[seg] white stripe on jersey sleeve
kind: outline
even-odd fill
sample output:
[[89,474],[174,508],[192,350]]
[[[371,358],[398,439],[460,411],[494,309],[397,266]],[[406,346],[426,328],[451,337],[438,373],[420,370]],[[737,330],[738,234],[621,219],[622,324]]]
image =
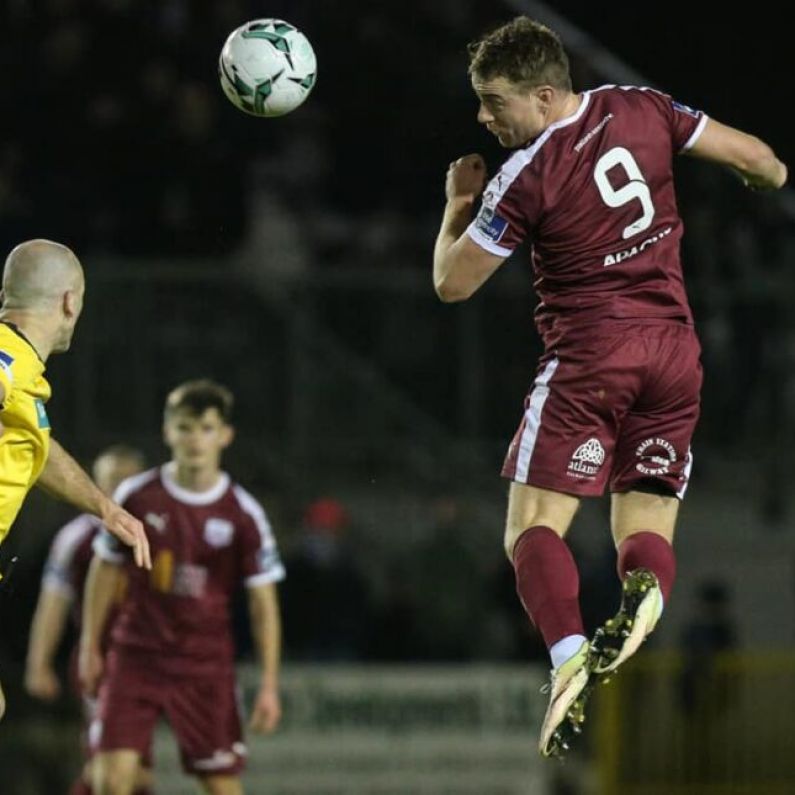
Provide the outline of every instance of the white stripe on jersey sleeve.
[[504,258],[509,256],[513,253],[513,249],[509,249],[501,246],[491,241],[477,229],[475,218],[466,231],[467,235],[479,246],[490,253]]
[[96,556],[105,562],[117,565],[123,565],[125,561],[122,544],[108,531],[103,527],[95,538],[92,544],[92,548]]
[[259,531],[261,540],[260,557],[261,572],[245,579],[244,584],[248,587],[254,587],[283,580],[286,575],[285,569],[282,563],[270,523],[264,510],[258,501],[248,492],[236,483],[233,487],[233,491],[241,507],[253,520]]
[[57,533],[52,543],[44,569],[42,580],[42,589],[51,592],[57,592],[72,601],[75,595],[70,576],[70,572],[77,549],[87,536],[94,532],[97,526],[95,518],[88,514],[82,514],[63,526]]
[[685,152],[691,148],[698,140],[703,132],[709,117],[702,112],[702,115],[696,128],[686,143],[681,148],[680,152]]

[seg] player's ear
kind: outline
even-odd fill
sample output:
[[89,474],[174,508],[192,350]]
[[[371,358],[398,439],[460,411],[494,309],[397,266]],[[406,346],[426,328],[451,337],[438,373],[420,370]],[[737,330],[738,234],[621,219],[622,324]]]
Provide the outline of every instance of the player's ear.
[[222,430],[221,439],[222,447],[225,448],[229,446],[233,441],[235,437],[235,429],[233,425],[224,424]]
[[66,290],[63,295],[62,300],[62,309],[65,317],[71,318],[78,314],[78,308],[79,302],[75,291],[71,290]]
[[555,95],[555,90],[550,86],[541,86],[535,89],[536,96],[542,109],[548,109],[552,103]]

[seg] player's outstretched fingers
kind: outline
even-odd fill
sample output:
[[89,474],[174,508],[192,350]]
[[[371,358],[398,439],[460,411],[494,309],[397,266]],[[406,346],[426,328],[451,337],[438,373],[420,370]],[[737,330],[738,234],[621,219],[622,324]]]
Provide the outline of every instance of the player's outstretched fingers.
[[119,506],[114,504],[104,517],[104,523],[108,531],[114,535],[125,544],[133,548],[133,552],[136,565],[151,570],[151,556],[147,537],[142,523],[136,518]]

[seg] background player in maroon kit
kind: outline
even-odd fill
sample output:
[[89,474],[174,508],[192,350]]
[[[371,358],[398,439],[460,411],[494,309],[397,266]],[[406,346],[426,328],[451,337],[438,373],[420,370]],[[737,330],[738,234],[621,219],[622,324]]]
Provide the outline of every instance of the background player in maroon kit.
[[[55,657],[66,630],[70,614],[75,628],[79,631],[84,583],[93,554],[92,543],[102,525],[99,519],[89,514],[81,514],[60,529],[53,540],[45,567],[40,594],[31,628],[25,675],[25,686],[31,696],[51,703],[61,694],[61,684],[55,669]],[[93,477],[99,488],[110,497],[123,480],[142,471],[144,467],[144,456],[139,450],[123,445],[113,445],[98,455],[93,464]],[[90,795],[90,757],[80,776],[70,791],[70,795]],[[86,730],[94,716],[97,700],[87,697],[83,701]],[[146,795],[151,777],[148,764],[139,779],[135,795]],[[76,694],[81,694],[77,682],[77,645],[74,646],[70,668],[70,673]],[[108,635],[103,636],[102,651],[106,649]]]
[[91,728],[91,740],[97,751],[93,781],[96,795],[128,795],[158,718],[164,714],[176,736],[185,770],[198,778],[206,791],[215,795],[233,795],[243,792],[239,776],[245,752],[235,692],[234,651],[229,611],[231,598],[241,582],[247,586],[253,633],[263,662],[261,686],[254,704],[250,725],[255,731],[273,731],[280,718],[278,675],[281,641],[276,584],[285,574],[267,518],[259,503],[220,469],[221,454],[231,441],[232,393],[211,381],[191,381],[180,386],[166,398],[164,436],[173,461],[122,483],[116,493],[117,500],[146,524],[151,542],[153,569],[140,577],[123,549],[105,532],[98,536],[86,588],[80,659],[81,676],[88,691],[94,689],[103,664],[98,646],[112,594],[125,568],[129,587],[114,624],[104,677],[100,688],[98,716]]
[[[520,16],[470,46],[470,77],[479,101],[478,120],[507,148],[515,150],[488,185],[484,160],[472,154],[451,163],[446,180],[447,202],[434,253],[433,281],[440,299],[450,302],[468,299],[525,239],[532,245],[537,327],[546,345],[520,425],[506,457],[502,475],[511,479],[504,547],[515,569],[518,593],[528,615],[545,638],[552,660],[550,699],[538,746],[543,755],[562,753],[584,717],[584,702],[597,676],[605,677],[632,654],[655,626],[674,579],[675,561],[672,544],[676,517],[692,465],[690,441],[698,416],[701,381],[700,350],[685,292],[679,254],[682,225],[676,206],[672,170],[672,156],[681,152],[729,166],[752,189],[778,189],[786,182],[787,170],[763,141],[717,122],[653,89],[608,86],[576,94],[572,90],[567,57],[556,33],[530,19]],[[579,580],[576,566],[564,538],[582,497],[602,494],[606,485],[612,493],[611,523],[623,586],[622,609],[587,643],[578,602]],[[473,220],[474,205],[482,191],[481,205]]]

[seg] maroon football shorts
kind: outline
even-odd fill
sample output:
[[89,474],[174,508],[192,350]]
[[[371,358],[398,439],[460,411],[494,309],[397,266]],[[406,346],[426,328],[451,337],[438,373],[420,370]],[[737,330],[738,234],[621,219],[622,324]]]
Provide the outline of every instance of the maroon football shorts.
[[[97,697],[85,695],[79,682],[78,667],[78,654],[79,648],[76,644],[71,655],[68,676],[73,695],[81,702],[83,723],[81,734],[81,743],[84,756],[88,761],[96,751],[90,741],[90,734],[91,728],[97,718],[99,702]],[[145,768],[152,768],[153,761],[151,744],[142,755],[141,765]]]
[[166,675],[154,668],[152,656],[114,650],[109,653],[107,670],[100,688],[98,713],[90,732],[91,745],[95,752],[119,750],[136,750],[146,759],[156,724],[161,715],[165,717],[174,733],[181,756],[183,769],[189,774],[198,776],[237,775],[243,770],[245,753],[233,671],[229,670],[214,677],[207,676],[197,677]]
[[599,329],[577,341],[565,343],[541,358],[532,390],[526,397],[524,415],[503,464],[502,475],[514,481],[578,496],[602,495],[607,484],[611,492],[649,490],[684,497],[692,464],[691,439],[699,414],[702,373],[699,342],[692,326],[668,322],[626,322]]

